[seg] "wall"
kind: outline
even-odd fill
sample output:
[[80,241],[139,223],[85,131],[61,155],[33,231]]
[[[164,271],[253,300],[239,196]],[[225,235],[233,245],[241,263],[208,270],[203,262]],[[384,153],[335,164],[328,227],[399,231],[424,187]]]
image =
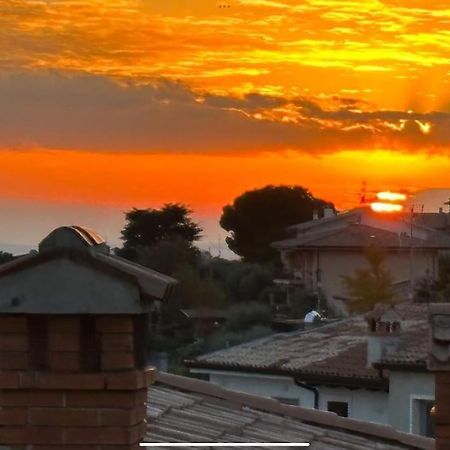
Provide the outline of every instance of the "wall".
[[407,432],[411,432],[411,405],[411,401],[414,396],[426,399],[434,399],[435,385],[434,378],[434,374],[430,373],[417,373],[409,372],[391,371],[390,376],[389,414],[389,424],[395,428]]
[[[314,250],[308,251],[299,251],[290,256],[290,269],[302,272],[306,287],[310,289],[316,289],[316,271],[320,269],[321,279],[321,286],[329,301],[337,308],[338,312],[345,312],[339,302],[334,302],[334,297],[344,298],[348,296],[342,280],[342,275],[353,276],[357,268],[368,267],[366,259],[362,250],[349,251],[345,250],[329,250],[323,249],[318,252]],[[394,282],[402,282],[410,279],[411,272],[410,267],[410,252],[405,250],[401,252],[395,251],[388,252],[384,265],[394,278]],[[436,252],[414,250],[413,278],[418,278],[424,275],[428,270],[431,275],[436,273],[437,268],[436,257]]]
[[[284,399],[299,400],[299,406],[314,408],[314,394],[306,389],[298,387],[290,377],[264,375],[245,373],[191,369],[192,372],[201,373],[209,373],[209,381],[225,388],[262,396]],[[355,389],[319,387],[319,409],[326,410],[328,401],[344,401],[349,403],[349,416],[361,420],[382,423],[388,423],[387,407],[388,403],[388,393],[380,391],[370,391],[362,389]]]

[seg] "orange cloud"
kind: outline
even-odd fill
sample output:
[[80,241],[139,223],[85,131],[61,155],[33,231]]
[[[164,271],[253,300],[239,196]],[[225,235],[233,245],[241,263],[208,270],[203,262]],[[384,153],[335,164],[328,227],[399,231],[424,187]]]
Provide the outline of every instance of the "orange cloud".
[[76,150],[127,152],[137,151],[190,153],[201,152],[248,152],[297,150],[310,153],[321,154],[350,149],[377,149],[381,148],[433,152],[447,152],[450,145],[450,113],[442,112],[418,113],[389,110],[372,110],[364,103],[352,98],[286,97],[265,95],[254,93],[242,97],[196,93],[183,84],[164,80],[155,80],[151,85],[119,84],[103,77],[88,75],[67,75],[46,72],[0,77],[0,92],[3,102],[0,106],[0,114],[5,118],[0,123],[0,148],[62,148]]

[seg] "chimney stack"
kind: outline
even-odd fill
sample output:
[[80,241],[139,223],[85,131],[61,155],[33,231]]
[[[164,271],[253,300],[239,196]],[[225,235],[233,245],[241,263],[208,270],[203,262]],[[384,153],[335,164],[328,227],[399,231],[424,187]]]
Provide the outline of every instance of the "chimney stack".
[[137,449],[146,432],[146,412],[147,388],[153,379],[154,370],[146,366],[146,345],[149,326],[149,312],[155,299],[164,300],[170,292],[174,280],[109,255],[103,240],[93,231],[74,226],[58,228],[41,242],[39,253],[22,257],[0,267],[0,448],[36,450],[93,449]]
[[397,350],[401,331],[401,317],[393,306],[382,304],[377,304],[373,310],[367,314],[366,319],[368,324],[368,328],[367,367],[369,367],[392,354]]
[[431,324],[428,369],[434,372],[435,376],[435,401],[434,414],[435,430],[436,450],[448,450],[450,447],[450,410],[449,406],[450,402],[450,303],[430,304],[430,320]]

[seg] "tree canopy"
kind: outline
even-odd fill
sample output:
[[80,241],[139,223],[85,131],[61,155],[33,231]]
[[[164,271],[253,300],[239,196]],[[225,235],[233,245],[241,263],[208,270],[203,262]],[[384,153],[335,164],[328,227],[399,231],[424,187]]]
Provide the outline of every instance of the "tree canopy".
[[380,248],[371,247],[365,250],[365,256],[368,264],[367,268],[358,268],[353,276],[343,276],[343,282],[351,298],[350,309],[354,312],[366,312],[372,310],[377,303],[390,303],[394,298],[394,293],[392,287],[393,279],[391,275],[384,267],[385,251]]
[[323,215],[324,207],[335,207],[330,203],[314,197],[309,190],[300,186],[269,186],[263,188],[245,192],[234,200],[233,204],[225,206],[220,221],[220,225],[231,234],[226,240],[229,247],[233,252],[242,257],[244,261],[264,263],[278,259],[278,254],[270,245],[275,241],[282,239],[288,226],[307,221],[312,219],[314,210],[318,211],[319,215]]
[[200,238],[202,230],[190,217],[191,212],[185,205],[176,203],[170,203],[163,205],[162,209],[136,209],[126,212],[126,224],[121,233],[121,238],[124,242],[123,248],[118,250],[118,254],[127,258],[135,260],[137,256],[138,249],[152,246],[162,241],[174,241],[179,240],[191,245]]
[[2,264],[13,260],[14,258],[14,257],[11,253],[2,251],[0,251],[0,264]]

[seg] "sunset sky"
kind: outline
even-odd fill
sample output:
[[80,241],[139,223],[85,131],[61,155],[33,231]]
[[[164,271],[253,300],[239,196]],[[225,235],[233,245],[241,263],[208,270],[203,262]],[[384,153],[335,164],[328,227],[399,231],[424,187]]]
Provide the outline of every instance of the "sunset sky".
[[245,190],[270,184],[300,184],[342,209],[357,205],[363,180],[369,190],[401,189],[413,194],[428,188],[450,188],[450,5],[448,0],[228,0],[0,0],[0,243],[21,249],[36,244],[53,226],[76,223],[94,227],[115,246],[123,223],[123,212],[132,207],[157,207],[166,202],[187,202],[206,231],[202,246],[217,249],[224,236],[217,223],[223,206]]

